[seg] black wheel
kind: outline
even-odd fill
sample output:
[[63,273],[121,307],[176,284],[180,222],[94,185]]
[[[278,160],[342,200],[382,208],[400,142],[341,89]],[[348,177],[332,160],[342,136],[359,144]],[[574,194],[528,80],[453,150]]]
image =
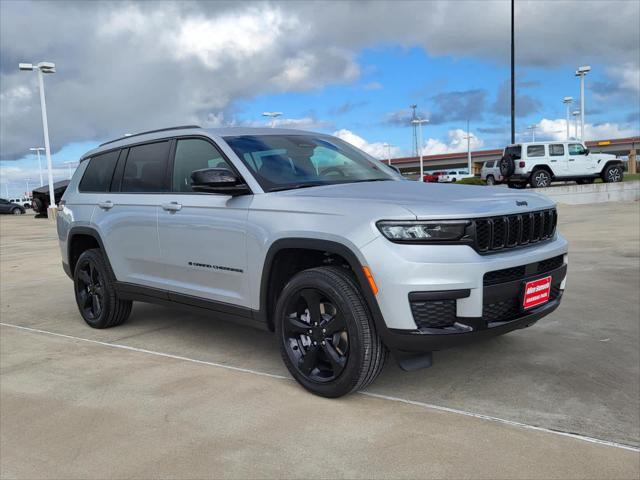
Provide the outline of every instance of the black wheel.
[[511,155],[504,155],[499,162],[499,167],[501,175],[505,178],[511,177],[515,171],[515,161]]
[[281,356],[290,373],[303,387],[317,395],[335,398],[366,387],[379,375],[386,359],[387,351],[377,333],[364,299],[355,281],[346,270],[336,267],[320,267],[303,271],[294,276],[284,288],[276,305],[276,331],[280,344]]
[[526,188],[526,183],[524,182],[508,182],[508,186],[509,188],[518,189],[522,189]]
[[623,179],[623,168],[619,165],[612,165],[605,168],[602,176],[603,182],[610,183],[621,182]]
[[25,213],[24,210],[21,209],[17,207],[16,207],[12,209],[11,212],[14,215],[21,215]]
[[495,179],[493,175],[488,175],[486,178],[486,184],[489,185],[495,185]]
[[92,328],[108,328],[122,324],[129,317],[132,306],[132,301],[119,299],[113,285],[114,277],[100,250],[96,249],[91,249],[81,253],[74,270],[74,285],[76,302],[83,318]]
[[32,201],[32,209],[37,213],[43,213],[43,211],[47,211],[46,210],[42,201],[38,198],[34,198]]
[[532,188],[545,188],[551,186],[551,176],[549,172],[543,169],[537,169],[539,170],[534,170],[530,178],[530,183]]

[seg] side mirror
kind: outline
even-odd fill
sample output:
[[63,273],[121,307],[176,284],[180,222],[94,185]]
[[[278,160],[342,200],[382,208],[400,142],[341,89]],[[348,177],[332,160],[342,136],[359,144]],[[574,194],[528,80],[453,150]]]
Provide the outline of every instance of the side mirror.
[[224,194],[234,196],[250,193],[250,189],[246,184],[242,183],[236,175],[228,169],[224,168],[209,168],[192,171],[191,175],[191,187],[194,192],[215,193]]
[[590,151],[590,150],[589,148],[585,148],[585,155],[589,155]]

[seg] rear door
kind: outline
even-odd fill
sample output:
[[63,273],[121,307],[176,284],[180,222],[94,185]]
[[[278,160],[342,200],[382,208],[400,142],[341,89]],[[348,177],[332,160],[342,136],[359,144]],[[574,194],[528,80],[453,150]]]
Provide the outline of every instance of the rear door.
[[95,194],[96,205],[92,220],[100,232],[112,266],[117,279],[124,282],[163,289],[163,261],[160,254],[158,235],[158,211],[168,189],[167,177],[168,159],[173,140],[162,140],[132,146],[121,151],[109,191]]
[[191,186],[191,173],[195,170],[210,168],[226,168],[234,172],[233,167],[211,140],[203,137],[177,138],[170,176],[171,191],[165,194],[159,210],[158,229],[165,287],[176,294],[235,305],[246,305],[248,295],[246,230],[248,210],[253,195],[246,195],[234,197],[225,194],[203,193],[193,192]]

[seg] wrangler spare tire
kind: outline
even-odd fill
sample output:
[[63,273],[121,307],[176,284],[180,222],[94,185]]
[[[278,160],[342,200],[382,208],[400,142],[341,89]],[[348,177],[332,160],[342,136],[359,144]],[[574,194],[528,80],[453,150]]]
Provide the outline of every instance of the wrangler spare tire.
[[505,154],[499,162],[499,168],[502,176],[506,178],[510,177],[514,173],[515,169],[515,161],[510,154]]

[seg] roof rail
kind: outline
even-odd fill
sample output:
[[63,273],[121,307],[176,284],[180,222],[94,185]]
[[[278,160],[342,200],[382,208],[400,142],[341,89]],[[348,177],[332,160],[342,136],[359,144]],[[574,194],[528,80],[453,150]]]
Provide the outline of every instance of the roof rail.
[[122,140],[137,136],[154,133],[167,131],[184,129],[195,128],[203,128],[198,125],[183,125],[181,126],[170,127],[159,129],[151,130],[124,136],[116,139],[105,142],[99,145],[101,147],[108,144],[116,142]]

